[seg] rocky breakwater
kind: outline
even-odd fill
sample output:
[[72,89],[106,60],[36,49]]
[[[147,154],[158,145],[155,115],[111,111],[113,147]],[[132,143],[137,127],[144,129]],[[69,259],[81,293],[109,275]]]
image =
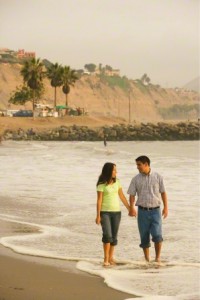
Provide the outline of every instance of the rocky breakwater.
[[145,141],[168,140],[174,141],[177,140],[199,140],[199,122],[181,122],[174,124],[161,122],[156,124],[152,123],[145,123],[126,125],[122,124],[110,126],[106,126],[99,128],[90,128],[86,126],[79,126],[75,125],[71,126],[63,126],[49,130],[41,132],[34,131],[33,129],[26,131],[20,128],[18,131],[12,131],[7,129],[2,136],[4,140],[27,140],[50,141],[98,141],[103,140],[105,136],[108,141]]

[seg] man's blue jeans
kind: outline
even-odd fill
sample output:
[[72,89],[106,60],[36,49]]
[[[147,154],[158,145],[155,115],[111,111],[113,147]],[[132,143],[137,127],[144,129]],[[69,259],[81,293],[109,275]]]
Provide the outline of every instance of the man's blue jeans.
[[103,233],[102,242],[105,243],[109,243],[113,246],[117,245],[117,237],[119,226],[121,219],[121,211],[115,212],[106,212],[102,211],[101,213],[100,211],[101,220],[101,224]]
[[140,247],[143,248],[148,248],[151,246],[150,241],[150,235],[152,236],[152,240],[154,243],[158,243],[163,241],[162,234],[162,224],[161,213],[160,208],[155,209],[151,210],[145,210],[138,208],[138,225],[141,241]]

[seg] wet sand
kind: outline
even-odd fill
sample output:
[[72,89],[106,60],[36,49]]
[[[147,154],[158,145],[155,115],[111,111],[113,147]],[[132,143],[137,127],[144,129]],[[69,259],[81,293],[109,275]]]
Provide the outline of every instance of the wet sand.
[[[0,300],[56,300],[67,300],[65,299],[74,300],[86,299],[89,300],[112,300],[121,300],[130,298],[134,297],[129,294],[123,293],[107,287],[101,278],[87,274],[76,269],[75,264],[77,263],[68,261],[30,256],[16,253],[0,244]],[[0,237],[17,234],[13,232],[12,224],[8,222],[0,220]],[[22,235],[26,232],[22,231]]]

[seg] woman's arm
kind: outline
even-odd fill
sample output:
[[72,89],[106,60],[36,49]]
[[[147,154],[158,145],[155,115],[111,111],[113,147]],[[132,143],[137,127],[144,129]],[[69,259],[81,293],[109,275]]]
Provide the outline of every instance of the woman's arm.
[[118,193],[120,198],[124,205],[127,209],[129,211],[130,211],[130,207],[128,202],[126,198],[123,193],[122,188],[119,188]]
[[103,194],[103,192],[99,192],[98,190],[97,195],[97,213],[96,220],[96,224],[99,225],[101,221],[100,214],[102,202]]

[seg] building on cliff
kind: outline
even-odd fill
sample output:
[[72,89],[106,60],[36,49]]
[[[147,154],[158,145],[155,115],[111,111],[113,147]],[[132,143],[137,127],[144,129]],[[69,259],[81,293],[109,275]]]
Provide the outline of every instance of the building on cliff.
[[17,57],[20,58],[35,58],[36,57],[36,53],[34,52],[25,52],[25,50],[23,49],[19,49],[17,53]]

